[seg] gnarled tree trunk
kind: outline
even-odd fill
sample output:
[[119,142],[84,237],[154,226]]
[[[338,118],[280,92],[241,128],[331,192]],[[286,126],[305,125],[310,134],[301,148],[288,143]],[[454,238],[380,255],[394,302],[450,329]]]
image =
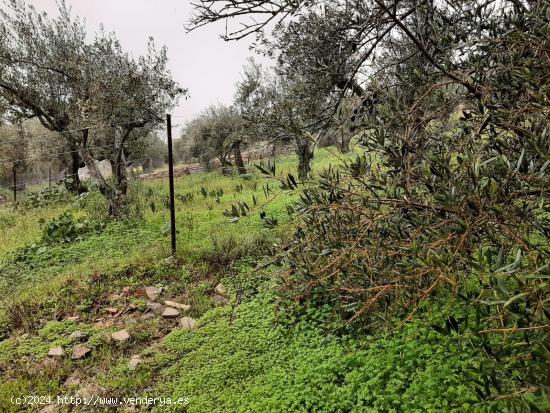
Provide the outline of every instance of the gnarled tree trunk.
[[313,157],[313,153],[312,142],[306,137],[296,137],[295,142],[295,146],[296,152],[298,156],[299,161],[298,170],[298,175],[301,180],[307,179],[311,170],[310,162]]
[[242,156],[240,145],[241,145],[241,141],[237,140],[239,141],[234,142],[232,146],[233,153],[235,162],[236,167],[237,165],[238,174],[246,174],[246,170]]
[[348,132],[346,132],[343,127],[341,131],[341,136],[339,144],[339,148],[342,154],[343,153],[348,153],[350,150],[350,142],[352,137],[352,133]]
[[[88,169],[91,176],[95,179],[100,191],[106,198],[108,202],[108,212],[110,216],[117,218],[125,216],[127,212],[126,199],[126,194],[123,188],[127,188],[127,182],[120,181],[123,186],[119,187],[119,179],[115,176],[115,186],[110,185],[105,179],[98,168],[96,162],[87,146],[88,134],[88,129],[83,130],[82,144],[80,153],[83,160]],[[124,179],[126,178],[125,169],[124,167]]]
[[65,186],[68,191],[77,194],[83,193],[86,190],[79,177],[78,172],[81,165],[81,158],[79,153],[75,145],[71,144],[70,149],[71,150],[69,163],[68,167],[69,175],[68,179],[65,179]]

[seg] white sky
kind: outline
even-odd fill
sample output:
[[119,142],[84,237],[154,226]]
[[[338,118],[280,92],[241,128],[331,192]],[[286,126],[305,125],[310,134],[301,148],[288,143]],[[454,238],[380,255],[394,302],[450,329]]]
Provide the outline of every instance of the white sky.
[[[241,69],[247,57],[254,53],[248,50],[252,39],[244,39],[238,42],[225,42],[218,36],[224,29],[224,24],[210,25],[187,34],[184,27],[191,13],[190,0],[66,0],[67,5],[71,6],[73,14],[85,18],[88,32],[95,32],[102,23],[106,30],[115,32],[123,47],[135,56],[145,53],[149,36],[153,36],[158,47],[166,45],[168,49],[169,67],[174,77],[182,87],[188,88],[190,96],[187,100],[182,100],[172,113],[176,115],[183,115],[190,118],[210,104],[221,103],[229,104],[232,100],[235,84],[240,78]],[[38,10],[53,15],[57,12],[56,0],[28,0]],[[178,117],[173,123],[183,123],[184,119]]]

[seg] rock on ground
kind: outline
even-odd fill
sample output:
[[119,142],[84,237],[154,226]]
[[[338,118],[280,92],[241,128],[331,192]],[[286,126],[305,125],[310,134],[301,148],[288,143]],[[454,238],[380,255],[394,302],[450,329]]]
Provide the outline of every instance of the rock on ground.
[[86,334],[81,331],[75,331],[69,335],[69,339],[70,339],[73,341],[77,341],[86,338]]
[[64,355],[64,351],[62,347],[60,346],[56,347],[54,347],[49,349],[48,356],[55,357],[60,357]]
[[91,349],[83,345],[77,345],[73,347],[73,351],[71,357],[74,360],[83,358],[91,352]]
[[163,303],[167,306],[172,307],[178,309],[180,309],[184,311],[188,311],[190,308],[190,306],[191,305],[178,303],[174,301],[167,300]]
[[154,312],[159,314],[162,312],[163,308],[163,307],[160,303],[149,301],[146,304],[146,306]]
[[128,364],[128,366],[130,370],[134,370],[142,361],[141,356],[139,355],[133,355],[130,360]]
[[169,319],[176,318],[180,315],[180,311],[176,309],[171,307],[167,307],[162,314],[163,317]]
[[123,342],[123,341],[127,341],[130,337],[129,333],[124,329],[119,331],[118,331],[111,334],[111,338],[116,341]]
[[145,287],[145,292],[147,296],[151,301],[156,301],[159,296],[161,291],[159,288],[152,286],[147,286],[149,287]]
[[76,373],[74,373],[68,377],[64,382],[64,386],[68,387],[72,386],[76,386],[80,384],[80,379]]
[[196,320],[190,317],[182,317],[179,321],[179,323],[182,328],[186,330],[191,330],[196,328]]
[[220,283],[216,285],[215,290],[216,293],[222,295],[226,295],[226,290],[223,284],[221,283]]
[[223,306],[229,304],[229,300],[225,297],[221,295],[217,294],[215,294],[212,298],[216,303],[219,306]]

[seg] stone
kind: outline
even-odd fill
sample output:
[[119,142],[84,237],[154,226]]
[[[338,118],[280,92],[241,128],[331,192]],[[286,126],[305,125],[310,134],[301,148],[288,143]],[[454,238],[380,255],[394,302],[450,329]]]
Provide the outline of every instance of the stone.
[[216,285],[215,290],[216,293],[222,295],[226,295],[226,290],[222,283],[220,283]]
[[148,320],[156,317],[156,315],[152,312],[149,312],[145,313],[140,317],[144,320]]
[[145,287],[145,292],[148,298],[152,301],[156,301],[159,296],[161,291],[159,288],[151,286],[147,287]]
[[141,356],[139,355],[133,355],[129,361],[128,366],[130,370],[134,370],[142,361]]
[[75,360],[83,358],[88,355],[91,351],[91,349],[83,345],[77,345],[73,347],[73,351],[71,357],[71,359]]
[[222,306],[227,305],[229,304],[229,300],[225,297],[221,295],[217,294],[216,294],[212,297],[218,306]]
[[104,395],[105,389],[94,383],[90,383],[82,387],[77,391],[75,396],[84,399],[90,400],[95,397]]
[[107,297],[108,301],[112,302],[120,300],[122,298],[121,295],[112,293],[114,294],[109,294]]
[[65,380],[63,384],[67,387],[74,386],[78,386],[80,383],[80,379],[76,374],[72,374]]
[[55,357],[61,357],[64,355],[64,351],[62,347],[60,346],[56,347],[54,347],[49,349],[48,356]]
[[107,312],[111,314],[116,314],[118,311],[119,310],[115,307],[108,307],[104,310]]
[[73,316],[70,316],[65,319],[65,320],[70,321],[78,321],[80,317],[77,315]]
[[166,307],[162,314],[162,315],[164,318],[173,319],[171,318],[176,318],[180,315],[180,311],[176,309],[171,307]]
[[94,327],[97,328],[102,329],[100,328],[105,328],[113,326],[115,324],[115,320],[111,318],[107,319],[101,318],[102,319],[97,319],[94,323]]
[[190,305],[186,304],[183,304],[168,300],[164,301],[164,303],[167,306],[183,310],[183,311],[187,311],[190,309]]
[[149,301],[149,302],[146,303],[146,306],[154,312],[160,314],[163,310],[163,306],[159,303]]
[[182,317],[179,321],[180,327],[181,327],[186,330],[192,330],[196,328],[196,320],[190,317],[185,316],[187,317]]
[[37,365],[38,369],[44,371],[44,370],[48,371],[52,371],[58,369],[59,365],[58,358],[50,357],[48,357],[43,360]]
[[86,334],[80,331],[75,331],[69,335],[69,339],[70,339],[73,341],[77,341],[86,338]]
[[116,341],[122,342],[127,341],[130,337],[129,333],[124,329],[119,331],[118,331],[111,334],[111,338]]

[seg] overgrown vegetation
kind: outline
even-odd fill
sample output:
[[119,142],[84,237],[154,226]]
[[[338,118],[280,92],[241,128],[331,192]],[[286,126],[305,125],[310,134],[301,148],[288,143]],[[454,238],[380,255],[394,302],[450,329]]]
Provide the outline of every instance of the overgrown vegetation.
[[[214,0],[197,2],[190,28],[238,17],[241,27],[224,35],[229,40],[255,33],[258,48],[278,59],[272,72],[250,63],[238,88],[234,107],[212,109],[187,125],[198,158],[205,163],[218,156],[224,171],[180,177],[176,185],[179,245],[176,257],[167,258],[169,197],[165,182],[136,180],[128,184],[125,172],[116,172],[113,182],[101,181],[77,198],[53,190],[28,196],[24,206],[0,208],[0,290],[5,292],[0,307],[0,368],[9,379],[0,386],[0,398],[10,411],[9,395],[15,391],[67,393],[79,378],[78,390],[121,397],[136,393],[188,398],[189,404],[152,407],[157,411],[341,411],[450,411],[539,412],[550,411],[550,205],[548,199],[550,162],[549,93],[550,5],[542,1],[383,2],[315,2]],[[245,169],[239,146],[265,134],[264,143],[294,141],[297,156],[263,162]],[[70,360],[62,353],[77,341],[85,342],[92,356]],[[168,79],[166,97],[150,105],[167,108],[181,91]],[[313,151],[328,135],[340,148]],[[115,138],[117,166],[122,165],[123,143]],[[92,169],[94,163],[84,140],[80,152]],[[165,74],[165,55],[151,57]],[[52,365],[43,376],[36,373],[39,363]],[[97,41],[112,45],[110,37],[100,36]]]
[[[104,199],[92,193],[76,200],[32,208],[37,217],[52,208],[52,216],[36,228],[34,242],[3,256],[2,290],[12,292],[4,297],[2,318],[4,339],[0,348],[0,367],[7,379],[0,389],[0,397],[7,411],[14,411],[8,396],[25,390],[60,395],[76,389],[63,383],[78,376],[81,390],[95,384],[97,394],[115,397],[146,393],[173,397],[184,394],[191,402],[180,411],[398,411],[498,411],[514,407],[498,396],[518,391],[517,376],[509,376],[508,370],[521,371],[507,355],[517,344],[500,341],[499,336],[476,334],[488,315],[481,306],[466,306],[459,295],[438,293],[418,305],[413,318],[396,329],[391,327],[403,322],[399,312],[380,312],[379,327],[357,335],[357,329],[343,328],[335,318],[335,306],[326,302],[326,296],[318,293],[314,301],[303,301],[299,308],[286,306],[285,297],[294,290],[288,288],[289,266],[264,255],[278,253],[277,244],[289,242],[294,254],[293,240],[283,234],[292,228],[302,234],[306,230],[285,218],[287,209],[300,211],[296,203],[318,188],[311,186],[300,199],[287,193],[299,184],[287,176],[296,174],[292,158],[283,159],[276,168],[265,165],[261,169],[282,174],[284,192],[271,183],[269,192],[256,173],[245,179],[214,173],[184,177],[177,181],[180,250],[181,263],[164,262],[158,258],[168,255],[168,240],[163,230],[169,212],[163,201],[167,188],[158,188],[156,183],[133,183],[130,191],[135,217],[127,222],[110,221],[105,215]],[[199,327],[192,331],[177,329],[170,320],[140,319],[148,301],[139,291],[150,284],[166,286],[166,297],[183,297],[191,306],[188,315],[198,319]],[[76,331],[84,333],[93,356],[77,363],[66,358],[42,375],[38,373],[49,349],[58,345],[68,349],[75,343],[67,338]],[[222,213],[237,201],[254,197],[259,201],[234,224]],[[104,228],[71,236],[71,243],[63,242],[78,222],[103,222]],[[325,177],[333,155],[328,151],[320,151],[315,170]],[[132,340],[121,347],[108,336],[125,325]],[[126,309],[111,325],[101,326],[107,307]],[[213,287],[222,280],[231,301],[221,305]],[[499,349],[500,364],[478,348]],[[135,370],[128,365],[131,354],[140,354],[142,362]],[[475,293],[479,287],[472,282],[460,290],[461,294]],[[108,299],[126,289],[134,292],[113,303]],[[50,227],[60,232],[62,238],[46,239]],[[268,227],[260,212],[281,222]],[[19,215],[23,210],[2,209],[3,216]],[[541,409],[545,400],[528,396]],[[356,155],[350,155],[349,165],[357,163]],[[76,322],[66,318],[78,316]]]

